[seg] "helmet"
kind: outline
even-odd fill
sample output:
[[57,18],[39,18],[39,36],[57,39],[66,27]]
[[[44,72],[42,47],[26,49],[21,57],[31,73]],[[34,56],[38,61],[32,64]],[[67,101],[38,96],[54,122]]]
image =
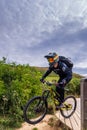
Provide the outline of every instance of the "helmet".
[[54,64],[54,63],[58,62],[59,59],[57,54],[54,52],[53,53],[49,53],[49,54],[43,57],[47,58],[48,61],[50,66],[53,66]]

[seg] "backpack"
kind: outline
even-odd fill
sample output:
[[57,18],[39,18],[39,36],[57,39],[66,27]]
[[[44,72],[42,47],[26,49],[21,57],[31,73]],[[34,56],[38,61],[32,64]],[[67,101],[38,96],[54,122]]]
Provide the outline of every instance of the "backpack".
[[74,67],[73,66],[73,64],[71,60],[70,59],[63,56],[59,56],[59,60],[63,62],[70,68]]

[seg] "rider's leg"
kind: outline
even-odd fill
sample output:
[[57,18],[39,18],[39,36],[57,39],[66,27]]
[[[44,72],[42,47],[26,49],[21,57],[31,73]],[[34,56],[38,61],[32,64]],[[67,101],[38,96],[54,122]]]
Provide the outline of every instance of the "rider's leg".
[[[59,86],[56,86],[56,91],[59,95],[60,102],[59,103],[56,107],[56,110],[58,110],[63,107],[63,104],[62,104],[64,101],[64,86],[60,87],[62,86],[57,87]],[[58,101],[59,101],[59,100],[58,99]]]
[[56,90],[59,95],[59,96],[61,103],[64,101],[64,87],[57,87],[56,85]]
[[59,95],[61,97],[59,97],[61,101],[61,104],[64,100],[64,89],[65,85],[61,85],[60,87],[60,84],[64,78],[62,76],[58,81],[58,86],[56,86],[56,91]]

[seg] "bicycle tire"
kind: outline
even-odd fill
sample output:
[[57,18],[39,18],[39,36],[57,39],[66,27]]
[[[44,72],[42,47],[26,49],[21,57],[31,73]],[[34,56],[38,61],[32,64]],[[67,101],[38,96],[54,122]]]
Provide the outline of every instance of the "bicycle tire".
[[63,111],[62,108],[60,110],[61,114],[64,118],[68,118],[72,116],[74,113],[76,109],[77,103],[76,98],[73,96],[69,96],[65,98],[63,104],[67,102],[69,98],[70,99],[73,100],[74,105],[72,109],[70,110],[72,110],[69,114],[66,107],[65,111],[64,109]]
[[[27,123],[32,124],[36,124],[40,122],[45,116],[47,112],[47,107],[48,109],[47,105],[47,101],[43,98],[45,97],[40,96],[36,96],[34,97],[28,101],[24,108],[24,119]],[[42,112],[41,115],[40,114],[40,113],[41,111],[42,110],[38,110],[40,111],[38,112],[37,113],[38,109],[44,109],[43,110],[43,114]],[[38,116],[37,118],[36,115],[39,116],[39,114],[40,116],[38,119]],[[29,108],[29,112],[28,114],[28,110]],[[37,109],[36,112],[35,111],[35,109]],[[34,104],[32,107],[33,102]],[[30,116],[29,114],[30,112]],[[35,120],[35,116],[36,118]],[[38,104],[35,104],[36,103]],[[40,107],[41,105],[41,108]]]

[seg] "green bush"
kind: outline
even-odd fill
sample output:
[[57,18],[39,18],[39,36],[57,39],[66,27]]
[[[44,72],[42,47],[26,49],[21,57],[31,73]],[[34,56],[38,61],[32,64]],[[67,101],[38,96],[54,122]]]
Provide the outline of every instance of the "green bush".
[[[24,65],[8,64],[1,62],[0,63],[0,95],[0,115],[5,118],[3,118],[3,123],[2,123],[5,127],[5,125],[10,126],[15,126],[19,124],[18,122],[24,121],[23,120],[23,110],[22,110],[26,102],[32,97],[41,93],[41,85],[39,80],[40,78],[40,72],[39,72],[34,68],[32,68],[28,65]],[[9,117],[9,121],[8,118],[5,117]]]
[[[25,120],[23,120],[23,108],[27,101],[32,97],[36,95],[40,95],[42,93],[42,89],[40,81],[39,81],[41,77],[44,72],[43,70],[43,72],[40,70],[34,67],[30,67],[29,65],[17,65],[14,63],[7,64],[5,59],[4,57],[2,61],[0,61],[0,118],[0,128],[2,127],[6,128],[20,126],[20,123]],[[80,93],[80,77],[78,78],[77,76],[76,78],[74,77],[71,82],[67,85],[70,94],[79,95]],[[51,81],[55,79],[57,80],[57,77],[52,73],[48,80],[52,80]]]
[[80,95],[80,79],[74,77],[71,81],[67,86],[68,92],[68,94],[72,94],[78,96]]

